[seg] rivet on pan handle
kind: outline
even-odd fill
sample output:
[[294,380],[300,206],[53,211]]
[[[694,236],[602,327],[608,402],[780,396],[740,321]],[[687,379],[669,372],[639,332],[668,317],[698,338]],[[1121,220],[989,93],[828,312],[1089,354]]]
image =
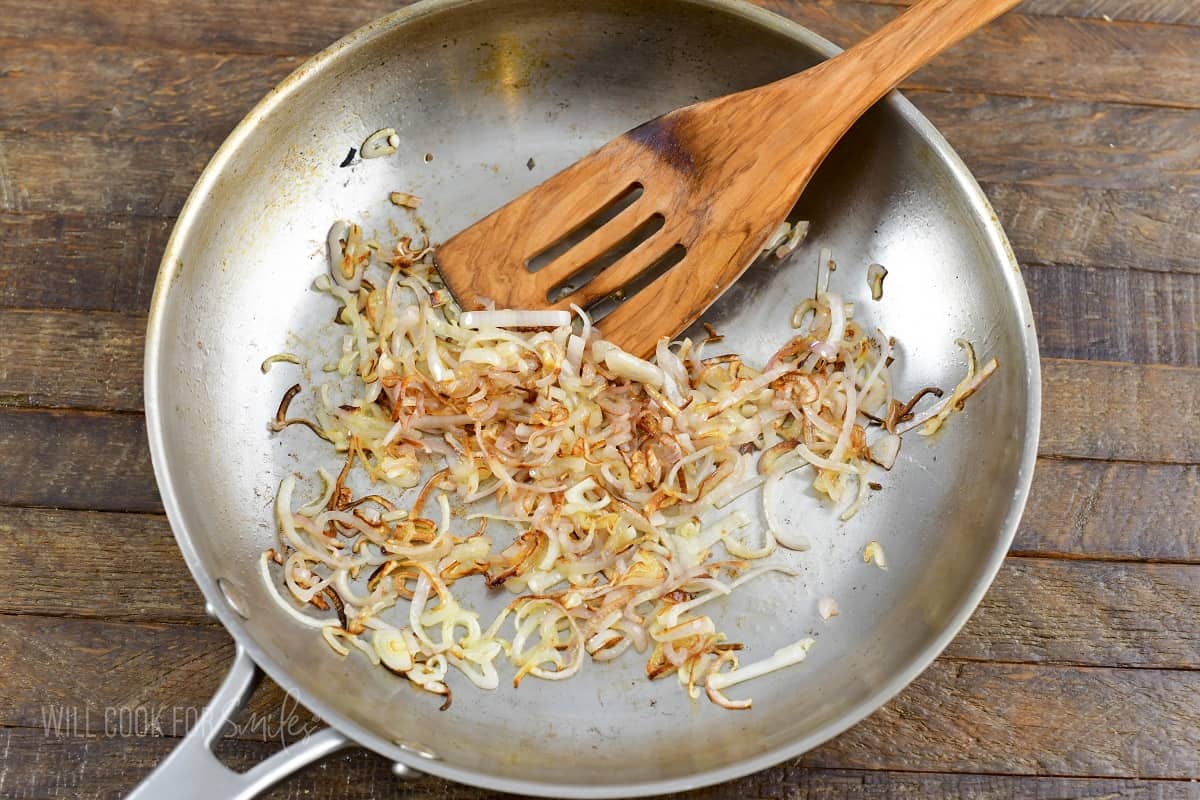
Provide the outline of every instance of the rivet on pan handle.
[[291,745],[244,773],[235,772],[224,765],[214,755],[211,748],[230,719],[242,709],[262,675],[246,651],[239,645],[227,676],[194,727],[168,757],[128,796],[128,800],[205,800],[216,797],[232,800],[249,800],[282,779],[313,762],[352,744],[344,735],[332,728],[326,728]]

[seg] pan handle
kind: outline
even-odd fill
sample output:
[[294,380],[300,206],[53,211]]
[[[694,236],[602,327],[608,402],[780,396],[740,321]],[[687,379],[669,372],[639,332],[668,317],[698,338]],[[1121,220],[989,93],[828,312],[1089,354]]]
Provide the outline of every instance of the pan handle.
[[218,797],[234,800],[249,800],[275,783],[314,761],[353,744],[342,733],[328,727],[291,745],[244,773],[238,773],[228,768],[216,758],[211,749],[226,724],[245,704],[261,676],[257,666],[241,646],[237,644],[233,663],[224,681],[195,725],[179,744],[129,796],[127,800],[195,800]]

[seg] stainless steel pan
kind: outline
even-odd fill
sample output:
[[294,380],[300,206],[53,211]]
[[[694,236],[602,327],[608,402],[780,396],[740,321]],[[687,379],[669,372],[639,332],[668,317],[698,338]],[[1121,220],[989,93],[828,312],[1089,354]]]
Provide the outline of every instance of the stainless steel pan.
[[[964,336],[1001,362],[998,376],[934,442],[911,437],[896,468],[860,514],[845,525],[798,490],[781,516],[817,542],[812,553],[790,557],[805,579],[763,578],[720,611],[728,630],[760,656],[811,631],[818,640],[806,664],[749,684],[754,710],[736,713],[689,701],[671,681],[647,683],[633,655],[559,684],[536,681],[484,694],[464,685],[449,712],[359,657],[340,658],[268,602],[257,572],[257,556],[275,540],[270,505],[281,476],[330,462],[323,444],[297,428],[273,436],[266,424],[282,392],[298,376],[284,367],[262,375],[263,357],[286,349],[318,354],[331,309],[309,286],[325,268],[322,240],[332,219],[356,218],[388,240],[388,221],[411,225],[386,199],[392,189],[415,192],[435,239],[445,238],[604,141],[646,119],[690,101],[765,83],[833,54],[835,46],[778,16],[729,0],[429,0],[366,26],[308,62],[253,110],[216,155],[184,208],[162,262],[147,336],[145,394],[150,443],[161,494],[181,549],[212,610],[239,643],[233,671],[197,732],[143,785],[140,796],[248,796],[300,765],[353,741],[409,768],[497,790],[582,798],[643,795],[702,786],[750,773],[813,748],[867,716],[924,670],[961,627],[992,580],[1012,539],[1029,487],[1036,450],[1040,401],[1037,351],[1026,292],[1002,231],[973,178],[931,125],[898,94],[867,115],[838,149],[805,194],[796,216],[812,220],[811,242],[786,264],[754,267],[708,315],[733,349],[762,360],[786,336],[791,307],[813,289],[817,246],[831,246],[840,264],[833,283],[856,302],[860,317],[898,337],[900,393],[931,383],[952,387],[963,369],[954,338]],[[223,769],[206,745],[251,686],[256,664],[332,726],[242,777]],[[339,168],[349,148],[385,125],[397,128],[403,145],[390,157]],[[883,303],[870,301],[864,267],[875,260],[889,267]],[[863,564],[859,553],[871,538],[883,542],[890,570]],[[823,624],[814,610],[818,593],[836,597],[842,615]]]

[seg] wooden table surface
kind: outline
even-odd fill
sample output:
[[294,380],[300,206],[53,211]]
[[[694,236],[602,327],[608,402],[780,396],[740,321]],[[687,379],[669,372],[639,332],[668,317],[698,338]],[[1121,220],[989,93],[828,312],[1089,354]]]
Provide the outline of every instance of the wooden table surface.
[[[984,186],[1012,239],[1036,313],[1045,385],[1043,436],[1032,497],[1010,558],[976,615],[939,660],[898,698],[847,734],[791,763],[689,797],[853,798],[1200,797],[1200,393],[1200,3],[1195,0],[1028,0],[1023,7],[944,56],[906,84],[907,94],[947,136]],[[246,110],[302,60],[340,35],[392,9],[395,0],[88,0],[0,1],[0,500],[0,798],[120,796],[168,752],[214,691],[232,656],[230,637],[207,617],[162,514],[145,445],[141,387],[143,332],[157,265],[175,215],[207,159]],[[351,750],[276,787],[269,797],[484,797],[488,794],[429,778],[398,783],[383,758]],[[896,15],[902,0],[768,1],[763,3],[838,42],[852,42]],[[232,765],[247,766],[275,749],[274,732],[243,728],[220,747]],[[284,696],[271,685],[257,693],[251,710],[270,718]]]

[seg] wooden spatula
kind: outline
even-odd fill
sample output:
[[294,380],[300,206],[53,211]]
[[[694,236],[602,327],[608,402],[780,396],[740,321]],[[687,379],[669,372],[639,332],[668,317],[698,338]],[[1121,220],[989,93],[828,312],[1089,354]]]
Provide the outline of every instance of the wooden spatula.
[[465,309],[480,309],[489,299],[499,308],[540,309],[620,303],[600,324],[607,339],[635,354],[650,354],[661,336],[674,336],[692,322],[743,273],[781,223],[824,158],[857,119],[892,88],[935,55],[1014,6],[1020,0],[922,0],[878,32],[833,59],[775,83],[678,109],[624,134],[452,238],[437,250],[437,260],[445,282]]

